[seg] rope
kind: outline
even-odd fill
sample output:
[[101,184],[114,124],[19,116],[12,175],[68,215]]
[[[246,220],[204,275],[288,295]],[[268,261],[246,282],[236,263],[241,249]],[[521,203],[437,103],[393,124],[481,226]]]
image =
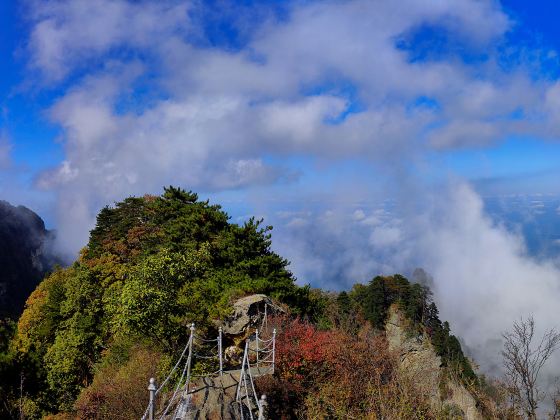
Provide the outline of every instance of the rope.
[[[190,350],[188,355],[187,360],[183,369],[182,374],[179,380],[172,396],[168,405],[160,418],[160,420],[164,418],[172,404],[177,394],[188,367],[190,364],[192,357],[192,351]],[[189,348],[192,342],[193,335],[191,334],[188,344]],[[190,378],[187,378],[187,384],[189,379]]]
[[[246,400],[246,404],[249,414],[250,419],[253,419],[252,404],[252,399],[254,400],[254,404],[258,410],[260,408],[259,401],[254,384],[253,376],[251,370],[251,364],[248,353],[250,349],[247,342],[246,344],[242,364],[236,400],[238,402],[240,409],[240,416],[243,420],[243,409],[244,407],[243,400]],[[245,389],[244,395],[238,391]],[[249,384],[250,385],[251,392],[249,390]]]
[[272,342],[269,343],[264,346],[265,347],[259,348],[259,351],[265,351],[271,348],[273,344]]
[[219,355],[214,355],[206,356],[200,355],[196,353],[193,355],[197,358],[204,359],[215,359],[219,357]]
[[251,420],[253,420],[252,410],[251,409],[250,405],[249,394],[247,384],[247,375],[246,373],[243,377],[243,380],[245,389],[245,393],[247,401],[248,409],[250,417]]
[[252,378],[251,368],[249,362],[249,360],[247,360],[248,371],[251,385],[253,393],[257,407],[259,406],[258,401],[258,399],[254,385],[253,376]]
[[[157,389],[154,394],[154,397],[157,396],[167,383],[168,382],[179,365],[189,347],[190,342],[192,333],[189,336],[189,341],[188,339],[187,344],[184,348],[176,363],[173,367],[168,375],[160,385]],[[141,420],[145,420],[147,417],[149,412],[150,406],[151,405],[148,405]],[[154,403],[155,405],[155,400]]]
[[185,353],[189,346],[190,337],[189,335],[189,339],[179,358],[177,362],[167,377],[161,384],[157,390],[155,391],[155,395],[158,395],[161,390],[169,380],[174,372],[176,370],[180,363]]
[[197,335],[195,335],[195,339],[199,340],[203,342],[217,342],[219,339],[219,337],[214,339],[206,339],[201,337]]
[[273,352],[273,349],[270,347],[266,347],[268,348],[260,349],[259,348],[259,353],[269,353]]
[[[185,384],[185,389],[183,393],[185,399],[187,399],[187,405],[189,402],[188,398],[189,394],[188,389],[191,378],[190,364],[192,360],[192,341],[191,343],[191,347],[189,353],[187,365],[187,376]],[[182,406],[180,401],[177,405],[174,411],[173,416],[172,418],[175,419],[179,410]],[[182,383],[180,382],[179,381],[178,386]],[[186,409],[188,412],[188,404]]]
[[171,407],[175,399],[180,386],[187,368],[187,365],[185,364],[180,380],[179,380],[172,396],[165,410],[159,419],[163,419]]
[[[182,351],[177,361],[167,376],[154,393],[154,397],[158,395],[171,379],[183,360],[188,348],[189,353],[172,395],[165,409],[158,419],[163,420],[175,402],[182,385],[184,385],[183,397],[176,405],[173,415],[174,419],[179,411],[183,414],[189,411],[190,401],[190,396],[207,387],[202,387],[189,391],[189,385],[192,378],[213,377],[221,373],[229,372],[220,370],[208,374],[192,375],[190,367],[194,359],[217,360],[220,356],[221,335],[214,339],[206,339],[194,333],[194,323],[187,344]],[[261,408],[257,395],[252,374],[249,353],[257,353],[257,369],[260,369],[258,365],[263,363],[271,365],[263,372],[269,372],[274,367],[275,335],[268,339],[262,339],[257,333],[249,338],[247,342],[256,342],[257,349],[251,349],[247,343],[243,356],[236,400],[240,410],[240,417],[244,420],[244,398],[246,402],[246,406],[251,420],[254,419],[251,399],[255,400],[256,408]],[[205,355],[193,352],[193,344],[199,345],[203,343],[218,343],[208,350],[204,349]],[[276,309],[280,307],[266,303],[265,310],[265,316],[261,324],[261,331],[268,330],[266,305]],[[141,419],[146,420],[150,409],[149,404]],[[256,375],[261,376],[265,374],[261,371],[257,371]],[[263,357],[259,358],[260,353]],[[186,375],[186,380],[183,384]]]

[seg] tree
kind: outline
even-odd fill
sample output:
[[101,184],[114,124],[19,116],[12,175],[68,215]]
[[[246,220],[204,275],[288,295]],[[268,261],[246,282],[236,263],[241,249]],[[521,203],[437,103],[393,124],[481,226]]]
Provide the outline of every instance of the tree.
[[537,346],[533,343],[535,331],[534,320],[532,316],[514,323],[512,331],[501,334],[505,341],[502,353],[506,372],[506,376],[510,383],[510,391],[513,397],[521,406],[527,417],[532,420],[537,418],[537,407],[543,396],[538,385],[539,374],[546,363],[560,343],[560,334],[553,329],[546,331]]
[[[93,382],[112,350],[122,347],[122,355],[115,367],[121,367],[129,358],[132,344],[146,346],[163,357],[173,359],[187,338],[187,324],[194,321],[199,331],[215,328],[213,320],[222,319],[231,312],[231,302],[238,297],[252,293],[264,293],[292,307],[297,314],[310,317],[317,311],[307,287],[298,287],[285,259],[271,250],[271,227],[262,225],[262,221],[251,219],[242,225],[230,223],[228,215],[220,207],[198,199],[197,194],[169,186],[161,196],[130,197],[100,211],[88,243],[73,266],[58,269],[46,278],[30,296],[8,349],[13,349],[13,356],[0,342],[0,405],[8,398],[9,410],[18,410],[21,371],[25,379],[24,414],[31,419],[72,408],[79,393]],[[131,345],[123,348],[119,343],[129,341]]]

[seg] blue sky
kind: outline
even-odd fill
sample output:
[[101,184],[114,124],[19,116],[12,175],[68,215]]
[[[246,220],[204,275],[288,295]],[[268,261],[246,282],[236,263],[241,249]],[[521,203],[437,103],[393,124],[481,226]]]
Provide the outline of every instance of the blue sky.
[[[42,171],[56,166],[65,159],[61,127],[48,118],[49,108],[66,94],[70,87],[88,74],[88,68],[74,68],[68,78],[55,83],[41,78],[41,69],[30,64],[30,35],[36,22],[29,18],[35,3],[7,1],[0,4],[0,53],[2,57],[0,84],[0,97],[2,101],[1,131],[10,140],[12,163],[23,170],[21,188],[35,190],[34,179]],[[434,159],[443,163],[447,170],[456,172],[467,179],[476,182],[486,179],[500,179],[500,185],[487,193],[515,192],[519,176],[527,176],[527,181],[519,187],[519,193],[542,192],[558,192],[559,184],[554,180],[560,175],[559,168],[560,144],[554,139],[543,139],[537,135],[518,136],[513,133],[497,133],[490,146],[486,144],[462,147],[436,151]],[[202,47],[229,50],[241,50],[251,42],[251,29],[246,26],[251,19],[272,14],[280,19],[288,19],[292,5],[288,2],[257,2],[247,1],[239,8],[225,2],[208,2],[206,7],[189,12],[202,28],[194,34],[190,34],[193,43]],[[554,51],[560,46],[560,32],[554,18],[560,10],[560,5],[550,1],[536,2],[504,1],[501,8],[515,23],[492,48],[503,49],[530,49],[526,54]],[[407,46],[415,60],[456,60],[457,56],[468,63],[484,60],[488,53],[484,48],[474,48],[452,32],[437,25],[426,25],[422,28],[413,28],[410,34],[405,34]],[[347,97],[350,103],[346,110],[330,119],[336,124],[347,115],[362,109],[357,89],[348,81],[341,82],[335,78],[326,85],[322,82],[308,91],[308,95],[324,92],[335,92]],[[150,80],[160,70],[151,62],[149,71],[132,86],[134,92],[123,101],[123,107],[137,107],[141,110],[150,103],[151,96],[161,94]],[[308,156],[298,160],[291,156],[294,161],[300,160],[301,168],[296,163],[296,169],[302,173],[302,181],[312,186],[320,182]],[[126,46],[122,45],[91,63],[93,69],[103,65],[103,61],[130,54],[150,62],[149,54],[142,58],[141,51],[126,51]],[[534,76],[549,79],[556,76],[559,68],[556,57],[543,63],[544,68]],[[46,214],[52,225],[57,224],[50,215]],[[245,16],[236,15],[241,8]]]
[[236,223],[256,215],[274,226],[273,249],[288,259],[298,282],[334,290],[349,289],[356,282],[365,282],[378,274],[409,273],[421,266],[434,278],[434,295],[443,318],[449,320],[476,359],[489,372],[499,362],[488,356],[500,354],[495,340],[518,316],[532,314],[542,328],[556,327],[560,286],[560,28],[557,24],[560,3],[551,1],[437,0],[256,1],[124,0],[7,0],[0,3],[0,198],[35,209],[57,233],[57,250],[72,259],[85,244],[99,208],[131,195],[158,194],[165,185],[178,185],[224,206]]
[[[466,184],[480,197],[560,193],[560,88],[558,84],[560,32],[554,18],[560,10],[555,2],[492,1],[426,2],[411,0],[401,3],[282,1],[143,1],[27,0],[0,4],[0,109],[0,194],[4,199],[34,207],[63,238],[65,251],[72,254],[84,244],[99,207],[133,194],[158,193],[163,185],[176,184],[222,203],[236,221],[257,214],[277,226],[278,243],[290,243],[289,224],[325,214],[386,209],[387,203],[416,212],[431,210],[430,191]],[[401,268],[385,254],[373,267]],[[295,270],[314,281],[320,274]]]

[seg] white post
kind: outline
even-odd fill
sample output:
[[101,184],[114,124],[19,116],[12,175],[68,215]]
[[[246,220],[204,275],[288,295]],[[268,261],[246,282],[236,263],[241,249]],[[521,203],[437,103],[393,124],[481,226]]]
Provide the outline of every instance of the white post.
[[194,333],[195,329],[195,325],[196,324],[192,323],[190,328],[191,334],[190,332],[189,347],[189,353],[187,361],[187,376],[185,390],[185,397],[188,397],[190,379],[191,369],[193,349]]
[[259,332],[257,328],[255,333],[256,335],[256,341],[255,339],[256,345],[256,366],[258,370],[259,364]]
[[265,301],[265,312],[263,325],[263,329],[266,331],[268,331],[267,327],[267,307],[268,305]]
[[157,387],[156,388],[155,377],[154,379],[153,377],[149,379],[149,384],[148,388],[149,394],[149,420],[154,420],[155,418],[155,394]]
[[223,332],[222,327],[219,327],[218,347],[219,357],[219,371],[220,377],[223,376],[223,364],[222,345],[222,334]]
[[245,374],[245,361],[247,356],[248,350],[248,341],[246,341],[245,346],[245,350],[243,356],[242,364],[239,381],[237,390],[236,395],[236,401],[240,401],[240,395],[241,383],[243,378]]
[[251,406],[251,402],[249,396],[249,392],[247,383],[247,379],[248,375],[246,374],[245,373],[244,377],[245,397],[250,420],[253,420],[253,411]]
[[274,374],[275,364],[275,345],[276,329],[273,329],[272,344],[272,370]]
[[266,406],[267,404],[266,399],[266,395],[262,394],[260,400],[258,403],[259,412],[258,413],[258,420],[265,420],[266,410]]

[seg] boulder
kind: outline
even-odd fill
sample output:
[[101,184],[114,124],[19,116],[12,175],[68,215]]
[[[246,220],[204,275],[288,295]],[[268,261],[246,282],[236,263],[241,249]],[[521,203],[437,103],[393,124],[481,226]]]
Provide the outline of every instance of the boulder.
[[233,345],[228,347],[224,350],[224,354],[225,362],[233,365],[242,363],[243,354],[244,352],[240,347]]
[[256,328],[261,328],[263,323],[264,317],[266,311],[267,316],[285,312],[267,296],[263,294],[256,294],[244,297],[238,300],[234,304],[234,312],[220,324],[225,335],[233,337],[239,337],[244,338],[253,333]]

